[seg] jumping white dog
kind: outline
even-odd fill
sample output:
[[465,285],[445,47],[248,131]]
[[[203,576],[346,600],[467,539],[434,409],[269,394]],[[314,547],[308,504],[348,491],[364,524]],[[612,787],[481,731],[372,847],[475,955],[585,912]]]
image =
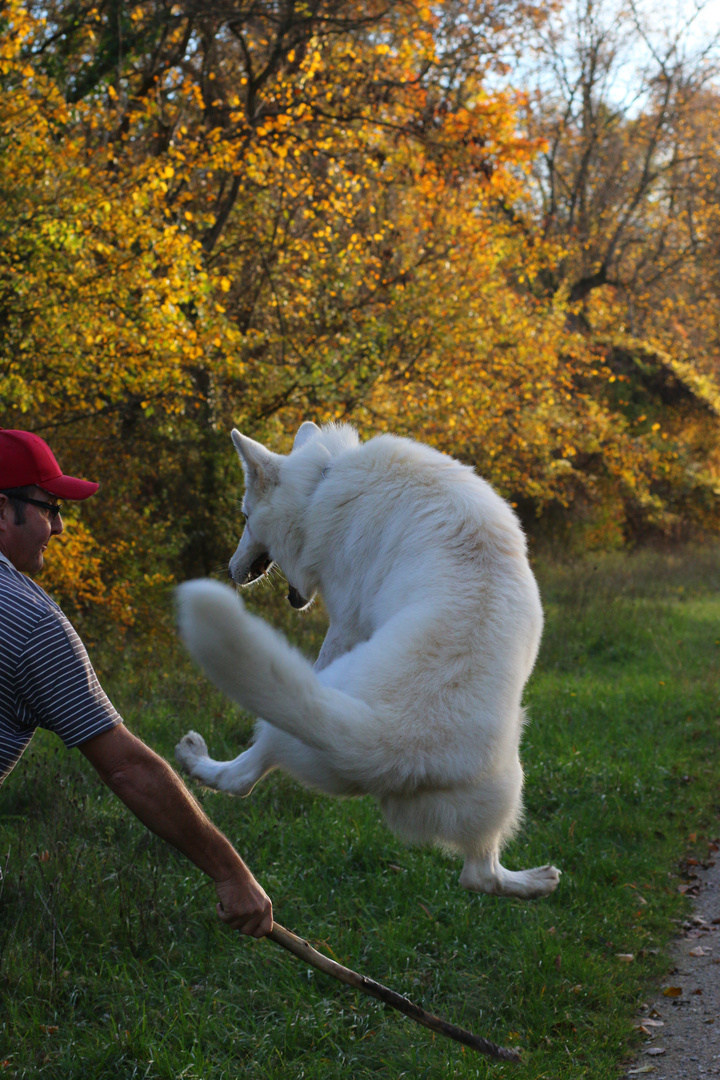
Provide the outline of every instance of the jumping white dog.
[[290,455],[278,455],[234,429],[231,436],[245,470],[244,533],[229,566],[233,580],[242,586],[260,578],[276,561],[290,582],[290,603],[300,608],[319,590],[329,613],[329,629],[314,667],[266,622],[248,613],[232,588],[205,579],[189,582],[179,588],[179,626],[187,648],[215,684],[258,719],[253,745],[230,762],[212,761],[202,736],[190,731],[176,747],[176,758],[190,774],[210,787],[245,796],[262,776],[279,766],[305,785],[334,796],[374,795],[390,828],[409,842],[433,844],[465,856],[460,885],[474,891],[531,898],[552,892],[560,872],[550,865],[513,873],[500,864],[500,850],[520,822],[523,778],[518,748],[524,719],[521,697],[536,658],[543,619],[537,586],[527,560],[525,537],[510,506],[468,467],[422,444],[385,434],[361,444],[351,426],[302,424]]

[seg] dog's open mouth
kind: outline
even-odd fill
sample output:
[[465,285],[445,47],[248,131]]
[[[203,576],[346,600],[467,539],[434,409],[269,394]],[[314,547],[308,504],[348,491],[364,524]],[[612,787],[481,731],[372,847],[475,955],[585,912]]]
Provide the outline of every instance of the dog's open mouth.
[[[251,564],[243,579],[238,584],[245,586],[249,585],[256,581],[264,575],[267,574],[273,565],[273,561],[267,553],[262,553]],[[308,606],[308,600],[292,585],[288,583],[288,600],[293,608],[300,610]]]
[[293,586],[289,583],[288,599],[289,603],[296,609],[304,609],[308,604],[307,599]]
[[244,586],[248,585],[257,580],[269,571],[274,562],[267,553],[264,553],[253,561],[244,578],[240,584]]

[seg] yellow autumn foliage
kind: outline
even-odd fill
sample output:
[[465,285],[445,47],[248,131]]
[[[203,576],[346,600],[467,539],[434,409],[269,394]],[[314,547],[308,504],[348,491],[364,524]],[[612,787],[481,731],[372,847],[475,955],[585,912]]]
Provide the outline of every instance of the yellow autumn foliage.
[[[48,439],[65,468],[103,482],[100,495],[79,508],[47,569],[52,588],[80,613],[99,606],[121,627],[150,621],[171,580],[221,569],[235,544],[240,474],[227,436],[231,425],[287,446],[292,426],[304,418],[355,420],[367,434],[390,429],[419,437],[476,465],[519,509],[531,529],[549,522],[588,545],[614,543],[652,528],[671,533],[693,523],[715,528],[720,504],[717,389],[706,349],[702,365],[678,348],[673,319],[712,318],[708,296],[659,312],[653,333],[635,339],[621,321],[621,298],[605,289],[580,308],[566,288],[547,286],[574,255],[567,239],[546,234],[534,220],[527,179],[544,141],[521,131],[522,95],[491,87],[492,54],[481,56],[476,43],[503,32],[503,20],[542,17],[520,2],[473,37],[475,8],[457,21],[457,4],[340,5],[330,30],[321,4],[280,33],[268,7],[174,10],[164,21],[154,0],[127,5],[123,57],[110,63],[113,30],[103,9],[66,28],[62,3],[40,18],[18,0],[9,0],[0,29],[0,424],[33,429]],[[67,41],[66,54],[53,54],[55,40]]]

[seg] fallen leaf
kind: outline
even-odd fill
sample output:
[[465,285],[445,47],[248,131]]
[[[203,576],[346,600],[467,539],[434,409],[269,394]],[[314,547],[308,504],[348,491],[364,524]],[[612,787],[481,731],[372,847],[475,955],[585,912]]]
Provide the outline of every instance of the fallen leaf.
[[707,955],[708,951],[701,946],[697,946],[690,950],[689,951],[689,955],[695,957],[699,957]]
[[634,954],[626,953],[619,953],[615,955],[621,962],[625,963],[629,963],[633,962],[635,958]]
[[637,1023],[637,1028],[645,1034],[649,1036],[653,1036],[654,1032],[652,1029],[664,1026],[664,1021],[651,1019],[647,1018]]
[[646,1065],[633,1069],[628,1072],[628,1076],[632,1076],[651,1073],[656,1071],[655,1065],[650,1064],[646,1064]]
[[671,997],[673,998],[682,996],[683,990],[679,987],[670,986],[663,989],[663,996]]
[[659,1047],[654,1047],[646,1050],[645,1053],[649,1056],[660,1056],[665,1054],[666,1052],[665,1048]]

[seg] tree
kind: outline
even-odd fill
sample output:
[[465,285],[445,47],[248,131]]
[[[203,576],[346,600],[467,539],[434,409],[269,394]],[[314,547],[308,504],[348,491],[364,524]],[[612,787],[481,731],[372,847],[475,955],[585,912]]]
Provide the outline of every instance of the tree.
[[535,158],[524,206],[526,226],[558,251],[537,282],[544,293],[567,297],[569,325],[580,332],[589,351],[576,388],[601,398],[618,417],[618,438],[625,428],[647,447],[648,486],[639,504],[632,489],[620,499],[628,530],[641,532],[650,525],[671,529],[693,518],[693,504],[705,525],[714,518],[717,502],[717,342],[707,287],[708,270],[713,278],[718,234],[716,183],[718,132],[713,112],[720,63],[720,35],[696,33],[693,18],[664,28],[656,10],[646,17],[634,0],[612,4],[581,0],[559,8],[535,38],[535,94],[530,96],[526,119],[528,134],[546,140],[545,150]]

